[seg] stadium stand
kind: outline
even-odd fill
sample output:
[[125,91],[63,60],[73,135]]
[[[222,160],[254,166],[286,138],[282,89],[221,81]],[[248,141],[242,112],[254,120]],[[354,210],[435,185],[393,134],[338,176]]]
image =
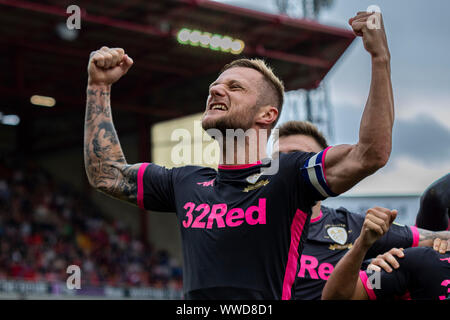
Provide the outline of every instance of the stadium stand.
[[24,165],[13,161],[2,161],[0,165],[0,280],[19,280],[31,282],[64,283],[68,277],[67,270],[68,265],[79,265],[82,271],[81,286],[98,287],[107,286],[119,288],[143,288],[147,287],[181,292],[182,284],[182,273],[180,264],[165,251],[156,249],[150,243],[145,243],[133,236],[126,226],[119,221],[107,219],[87,196],[74,191],[70,185],[57,183],[50,174],[30,161]]

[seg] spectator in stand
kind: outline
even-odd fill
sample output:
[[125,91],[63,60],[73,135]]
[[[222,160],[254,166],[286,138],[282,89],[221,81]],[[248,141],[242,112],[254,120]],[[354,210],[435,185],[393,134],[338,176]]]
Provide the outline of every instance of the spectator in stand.
[[87,198],[79,195],[66,185],[58,186],[48,174],[32,163],[26,166],[9,166],[0,161],[0,279],[19,279],[33,281],[65,281],[67,277],[66,269],[69,264],[80,265],[83,273],[82,285],[138,286],[152,286],[161,288],[182,289],[181,266],[165,251],[157,250],[133,237],[127,229],[117,221],[110,221],[99,214],[100,210]]

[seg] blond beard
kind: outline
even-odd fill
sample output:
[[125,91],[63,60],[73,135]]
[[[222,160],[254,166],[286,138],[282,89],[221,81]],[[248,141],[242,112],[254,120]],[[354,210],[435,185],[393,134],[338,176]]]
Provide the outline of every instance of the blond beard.
[[226,116],[210,121],[205,122],[202,117],[202,128],[206,131],[209,129],[214,129],[218,130],[225,136],[227,129],[232,129],[234,130],[241,129],[245,131],[249,129],[253,126],[254,122],[254,117],[258,108],[256,106],[252,108],[255,111],[250,110],[246,117],[239,117],[239,115]]

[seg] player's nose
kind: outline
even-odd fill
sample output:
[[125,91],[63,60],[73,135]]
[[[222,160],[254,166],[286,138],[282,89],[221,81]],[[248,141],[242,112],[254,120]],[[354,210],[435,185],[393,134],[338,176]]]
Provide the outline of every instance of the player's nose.
[[221,97],[225,96],[225,90],[223,85],[215,85],[210,88],[210,95],[213,97]]

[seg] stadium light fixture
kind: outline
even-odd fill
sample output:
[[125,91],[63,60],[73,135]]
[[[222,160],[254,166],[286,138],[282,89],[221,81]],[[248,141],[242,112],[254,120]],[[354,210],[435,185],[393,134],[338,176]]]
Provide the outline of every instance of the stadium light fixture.
[[20,121],[20,120],[19,116],[14,114],[6,115],[4,115],[1,111],[0,113],[0,123],[6,125],[15,126],[19,125]]
[[37,95],[33,95],[30,99],[30,102],[34,105],[46,107],[52,107],[56,104],[56,100],[54,98],[50,97]]
[[233,38],[229,36],[217,34],[212,34],[208,32],[203,32],[199,30],[192,30],[187,28],[183,28],[178,31],[177,36],[177,41],[181,44],[185,45],[198,46],[216,51],[228,52],[236,55],[241,53],[245,49],[245,44],[242,40]]

